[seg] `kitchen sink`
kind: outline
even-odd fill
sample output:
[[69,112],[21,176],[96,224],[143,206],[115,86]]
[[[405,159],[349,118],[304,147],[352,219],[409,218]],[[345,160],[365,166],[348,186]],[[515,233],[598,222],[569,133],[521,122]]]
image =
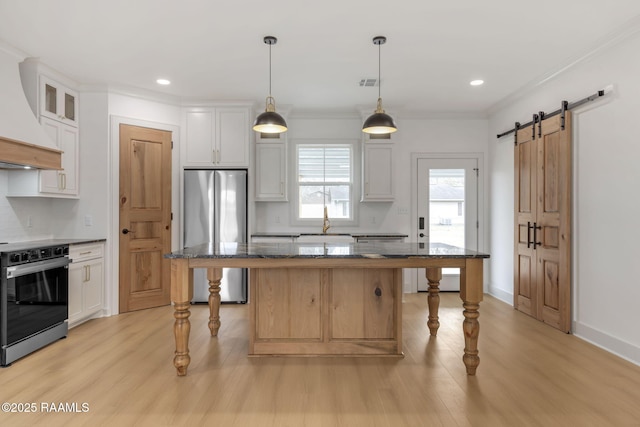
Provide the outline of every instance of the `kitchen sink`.
[[297,242],[302,243],[353,243],[353,238],[350,233],[301,233],[297,239]]

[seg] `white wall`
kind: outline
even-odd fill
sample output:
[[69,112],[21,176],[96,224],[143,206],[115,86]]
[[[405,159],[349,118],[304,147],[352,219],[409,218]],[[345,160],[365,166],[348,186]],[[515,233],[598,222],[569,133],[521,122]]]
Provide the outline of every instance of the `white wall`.
[[634,255],[638,254],[640,199],[638,195],[640,146],[635,128],[640,110],[640,55],[640,34],[636,34],[586,60],[491,115],[489,122],[490,185],[491,199],[491,275],[490,292],[512,304],[513,281],[513,139],[508,137],[497,140],[495,135],[513,127],[515,121],[528,122],[534,112],[557,110],[562,100],[575,101],[592,94],[610,84],[615,85],[613,94],[574,111],[574,137],[573,288],[573,332],[580,336],[640,364],[640,340],[637,302],[640,298],[636,260]]
[[52,237],[52,203],[51,199],[24,198],[6,198],[5,196],[8,192],[8,174],[12,172],[5,170],[0,170],[0,242],[18,242],[28,240],[32,240],[47,239]]

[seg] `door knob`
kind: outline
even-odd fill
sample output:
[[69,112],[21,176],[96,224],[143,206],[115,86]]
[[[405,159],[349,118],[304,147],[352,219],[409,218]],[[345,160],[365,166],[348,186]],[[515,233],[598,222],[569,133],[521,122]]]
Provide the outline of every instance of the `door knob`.
[[419,236],[420,237],[422,238],[425,237],[424,233],[420,233]]
[[122,234],[126,234],[125,235],[129,233],[133,233],[133,231],[129,230],[126,228],[125,227],[122,231]]

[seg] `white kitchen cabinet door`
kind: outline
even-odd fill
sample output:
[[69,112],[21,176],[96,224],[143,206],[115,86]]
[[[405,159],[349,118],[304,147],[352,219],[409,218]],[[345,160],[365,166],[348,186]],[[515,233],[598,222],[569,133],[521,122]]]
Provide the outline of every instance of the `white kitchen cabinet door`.
[[389,143],[372,143],[363,143],[363,163],[362,172],[363,176],[362,185],[362,194],[361,201],[365,202],[369,201],[386,202],[394,200],[393,167],[393,144]]
[[226,107],[224,108],[199,108],[185,112],[185,138],[183,155],[185,167],[249,167],[249,109],[242,107]]
[[256,201],[287,201],[287,182],[286,178],[287,174],[286,159],[286,144],[283,142],[276,142],[262,143],[256,143],[256,180],[255,185],[256,197]]
[[104,257],[103,259],[104,246],[102,243],[94,244],[88,244],[72,245],[70,248],[70,258],[73,260],[69,266],[69,293],[68,297],[69,305],[69,326],[75,326],[82,322],[95,317],[102,311],[103,307],[104,283]]
[[83,292],[82,294],[83,286],[83,279],[84,269],[81,263],[70,263],[68,270],[68,315],[69,323],[72,324],[82,317],[83,307]]
[[56,144],[59,149],[63,151],[62,158],[62,164],[63,170],[58,171],[50,170],[44,170],[40,171],[40,192],[71,196],[78,196],[78,190],[78,128],[67,125],[50,119],[45,117],[41,117],[41,123],[45,131]]
[[230,167],[249,167],[249,112],[247,108],[237,108],[216,108],[216,136],[217,166]]
[[101,311],[103,304],[103,292],[104,262],[102,258],[84,262],[85,276],[85,280],[83,284],[83,309],[85,316],[89,316]]
[[87,320],[97,313],[101,312],[103,305],[103,288],[104,262],[102,258],[81,262],[72,262],[69,267],[69,293],[68,297],[69,305],[68,311],[69,325],[74,326],[82,321]]
[[185,166],[211,167],[215,162],[215,145],[214,141],[215,129],[215,110],[210,109],[195,111],[186,111],[185,117],[186,138],[184,142],[185,149],[183,155]]

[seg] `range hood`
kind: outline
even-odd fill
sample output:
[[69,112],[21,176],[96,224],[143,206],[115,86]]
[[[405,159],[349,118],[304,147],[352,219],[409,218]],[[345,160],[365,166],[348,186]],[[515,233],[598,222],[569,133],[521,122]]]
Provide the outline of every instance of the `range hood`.
[[0,42],[0,168],[19,168],[26,167],[42,169],[61,169],[61,152],[40,125],[33,113],[26,99],[22,86],[19,71],[19,63],[25,58]]

